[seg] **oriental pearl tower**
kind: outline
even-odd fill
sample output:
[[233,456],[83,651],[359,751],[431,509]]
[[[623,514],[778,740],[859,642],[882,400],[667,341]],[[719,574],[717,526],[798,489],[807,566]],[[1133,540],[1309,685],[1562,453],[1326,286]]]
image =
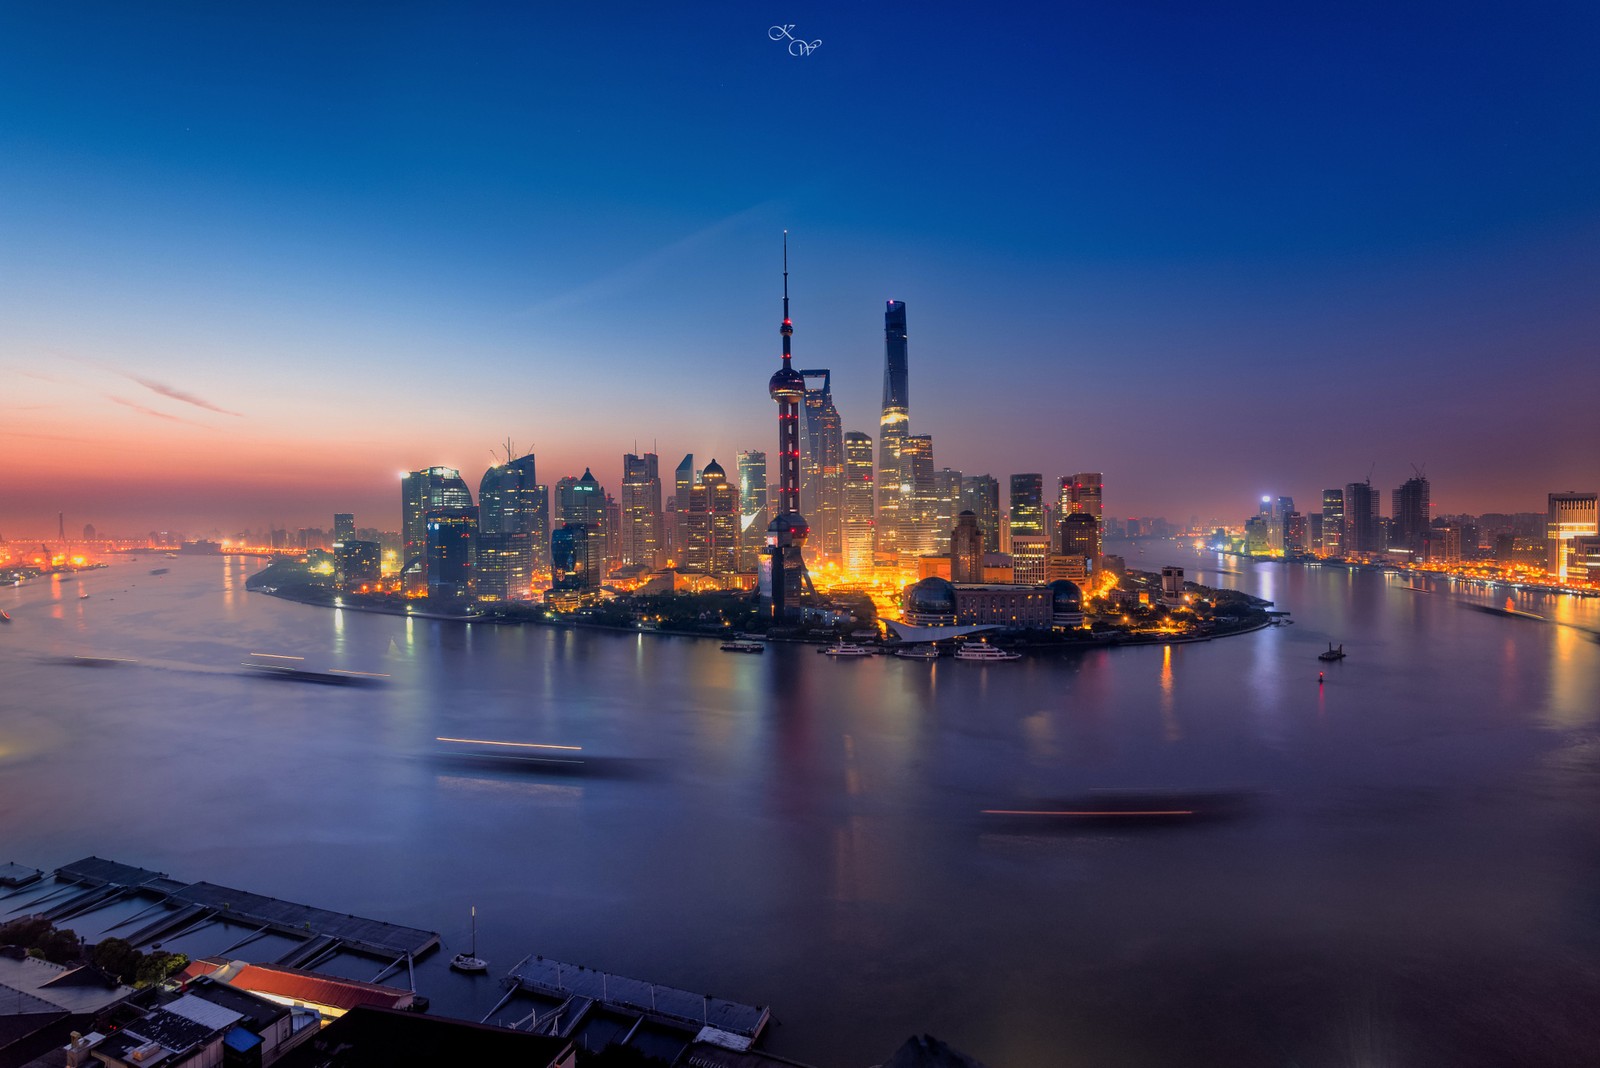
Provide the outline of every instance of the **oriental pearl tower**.
[[779,485],[776,514],[768,528],[761,572],[761,592],[763,601],[770,606],[772,618],[779,619],[800,615],[800,594],[812,588],[801,551],[810,529],[799,511],[799,408],[805,396],[804,378],[791,364],[791,340],[793,329],[789,313],[789,298],[787,288],[787,235],[784,231],[783,279],[782,364],[769,380],[769,393],[778,406],[778,429]]

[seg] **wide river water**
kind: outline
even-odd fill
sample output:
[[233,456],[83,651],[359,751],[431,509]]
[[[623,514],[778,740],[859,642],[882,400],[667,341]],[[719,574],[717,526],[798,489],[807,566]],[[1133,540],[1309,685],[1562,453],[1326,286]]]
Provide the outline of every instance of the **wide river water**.
[[[1248,590],[1292,613],[1293,624],[1206,643],[1107,650],[997,664],[825,659],[803,645],[740,657],[697,639],[538,627],[471,625],[314,608],[244,591],[258,560],[152,557],[0,591],[14,622],[0,629],[0,858],[48,869],[89,854],[444,933],[446,949],[417,970],[436,1012],[481,1018],[500,997],[494,976],[531,952],[773,1008],[767,1049],[829,1068],[879,1064],[911,1033],[932,1032],[990,1065],[1481,1065],[1594,1063],[1600,1012],[1600,601],[1522,594],[1516,603],[1546,622],[1471,611],[1506,597],[1434,579],[1424,594],[1381,572],[1228,560],[1168,542],[1127,549],[1136,567],[1180,563],[1199,581]],[[984,809],[1035,809],[1103,790],[1241,791],[1252,803],[1228,820],[1100,826],[1049,816],[999,822]],[[540,770],[456,758],[438,736],[582,746],[583,765]],[[387,685],[350,689],[256,677],[239,666],[252,653],[302,657],[304,667],[385,673]],[[471,905],[491,978],[455,978],[443,965],[466,941]],[[73,655],[136,660],[98,670],[70,665]],[[1327,641],[1344,644],[1347,661],[1318,663]],[[343,961],[348,975],[372,979],[371,963]]]

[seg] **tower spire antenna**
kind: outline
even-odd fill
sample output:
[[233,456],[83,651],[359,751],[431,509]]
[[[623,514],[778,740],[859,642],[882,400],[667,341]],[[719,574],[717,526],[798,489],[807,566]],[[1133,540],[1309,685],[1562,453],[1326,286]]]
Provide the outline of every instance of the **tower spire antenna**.
[[783,338],[782,357],[786,368],[791,358],[791,338],[793,330],[790,315],[788,287],[787,252],[787,229],[783,233],[783,317],[781,332]]

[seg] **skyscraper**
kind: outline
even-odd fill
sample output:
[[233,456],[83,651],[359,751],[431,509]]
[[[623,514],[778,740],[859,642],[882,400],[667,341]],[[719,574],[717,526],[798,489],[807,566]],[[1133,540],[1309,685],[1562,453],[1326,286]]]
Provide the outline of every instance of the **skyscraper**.
[[949,539],[949,549],[951,560],[951,582],[956,583],[981,583],[983,579],[983,535],[978,526],[977,516],[971,510],[964,510],[958,515]]
[[402,556],[402,573],[406,574],[411,589],[427,586],[428,544],[427,516],[429,512],[438,509],[472,508],[471,492],[457,470],[445,467],[430,467],[401,474],[403,551]]
[[641,455],[625,454],[620,506],[621,518],[620,559],[623,564],[655,568],[661,565],[663,533],[662,488],[659,473],[659,457],[652,452]]
[[1102,540],[1099,524],[1087,513],[1071,513],[1061,517],[1057,524],[1061,555],[1086,557],[1092,561],[1098,558],[1102,551]]
[[877,515],[878,550],[893,555],[898,549],[901,479],[900,449],[909,427],[908,341],[906,311],[904,301],[887,301],[885,316],[885,367],[882,412],[880,419],[879,454],[876,483],[878,496]]
[[528,454],[487,469],[479,483],[479,529],[475,583],[479,598],[498,600],[525,596],[530,587],[537,551],[536,547],[545,537],[541,524],[540,491],[536,481],[535,456]]
[[938,529],[938,515],[931,435],[906,435],[901,442],[901,460],[899,504],[899,554],[904,559],[940,553],[944,547],[944,534]]
[[1344,490],[1335,488],[1330,488],[1323,491],[1322,506],[1322,551],[1325,556],[1336,557],[1343,555],[1345,544],[1345,519]]
[[1039,472],[1010,475],[1009,526],[1011,537],[1045,535],[1042,493],[1042,476]]
[[1345,555],[1369,554],[1381,552],[1382,548],[1378,531],[1379,517],[1378,491],[1367,482],[1346,484],[1343,495],[1344,513],[1343,547]]
[[683,566],[685,570],[706,574],[724,582],[738,571],[739,521],[738,491],[726,478],[725,470],[713,459],[703,471],[700,482],[690,490],[688,510],[685,515],[685,545]]
[[802,591],[811,588],[802,549],[810,530],[799,510],[799,439],[798,410],[805,393],[804,379],[792,366],[791,342],[793,327],[789,312],[786,231],[784,245],[782,344],[781,367],[769,380],[769,394],[778,406],[779,447],[778,452],[780,481],[774,518],[768,528],[767,549],[761,572],[761,595],[775,619],[798,615],[800,611],[799,599]]
[[610,566],[604,550],[606,531],[606,494],[587,467],[580,478],[564,478],[557,483],[559,519],[564,525],[582,525],[586,532],[586,546],[590,585],[599,585]]
[[426,517],[426,560],[427,590],[429,597],[446,598],[468,597],[473,594],[476,557],[477,510],[471,507],[457,508],[431,508]]
[[353,513],[335,513],[333,519],[333,537],[335,542],[346,541],[354,541],[356,537],[355,517]]
[[668,553],[676,561],[681,562],[683,550],[682,537],[682,518],[688,506],[690,490],[695,482],[694,457],[692,453],[687,453],[674,470],[673,495],[667,506],[665,530]]
[[1103,494],[1103,474],[1099,472],[1079,472],[1062,479],[1061,515],[1078,514],[1088,514],[1094,518],[1097,529],[1097,539],[1103,543],[1104,535]]
[[941,539],[946,538],[956,525],[956,519],[962,508],[962,472],[945,467],[934,471],[934,495],[935,525]]
[[847,432],[843,439],[845,463],[842,520],[844,565],[849,574],[858,578],[871,574],[874,562],[874,511],[872,438],[861,432]]
[[983,534],[985,552],[996,552],[1000,550],[1000,501],[998,480],[991,475],[986,474],[965,477],[963,481],[961,505],[963,509],[974,511],[978,525]]
[[[1546,543],[1546,571],[1559,582],[1566,582],[1574,570],[1571,550],[1575,541],[1600,536],[1600,508],[1596,492],[1580,493],[1570,491],[1563,493],[1549,493],[1547,500]],[[1581,570],[1590,579],[1586,560]]]
[[821,385],[815,388],[807,387],[805,395],[806,433],[802,472],[801,511],[810,518],[812,530],[808,545],[835,561],[841,556],[841,521],[843,478],[843,449],[841,420],[831,394],[831,375],[827,369],[800,371],[802,378],[808,380],[820,377]]
[[746,450],[738,452],[737,467],[740,516],[739,572],[759,572],[759,560],[765,544],[765,534],[771,518],[769,511],[766,452],[759,450]]
[[741,515],[752,515],[765,510],[768,506],[767,460],[765,452],[760,450],[742,450],[737,455]]
[[1403,483],[1392,495],[1393,536],[1389,547],[1405,549],[1413,554],[1413,559],[1422,559],[1425,554],[1425,543],[1431,523],[1431,489],[1429,480],[1419,474]]

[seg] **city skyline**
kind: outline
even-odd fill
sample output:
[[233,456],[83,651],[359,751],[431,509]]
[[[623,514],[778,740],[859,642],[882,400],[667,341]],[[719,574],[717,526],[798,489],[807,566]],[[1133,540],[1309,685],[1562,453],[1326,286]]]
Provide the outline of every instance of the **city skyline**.
[[507,434],[537,455],[543,483],[590,469],[616,495],[625,452],[733,458],[770,448],[772,245],[788,228],[809,366],[828,368],[843,431],[879,435],[884,301],[907,303],[917,400],[914,432],[935,437],[935,465],[974,474],[1106,472],[1108,515],[1229,516],[1263,493],[1309,494],[1371,476],[1387,490],[1417,463],[1430,471],[1435,513],[1540,510],[1548,491],[1595,489],[1600,433],[1580,391],[1556,388],[1591,360],[1599,331],[1600,139],[1580,101],[1600,94],[1591,55],[1600,17],[1579,5],[1528,14],[1455,12],[1449,21],[1373,8],[1370,15],[1069,11],[1047,29],[829,7],[804,13],[818,50],[795,58],[766,38],[766,22],[731,4],[697,20],[646,8],[607,23],[581,13],[392,13],[380,34],[357,15],[319,13],[317,30],[228,10],[160,20],[106,6],[81,17],[44,9],[8,13],[0,83],[19,104],[0,121],[8,162],[0,172],[1,535],[53,535],[57,513],[108,532],[319,525],[350,511],[363,526],[398,527],[397,472],[453,466],[474,486]]

